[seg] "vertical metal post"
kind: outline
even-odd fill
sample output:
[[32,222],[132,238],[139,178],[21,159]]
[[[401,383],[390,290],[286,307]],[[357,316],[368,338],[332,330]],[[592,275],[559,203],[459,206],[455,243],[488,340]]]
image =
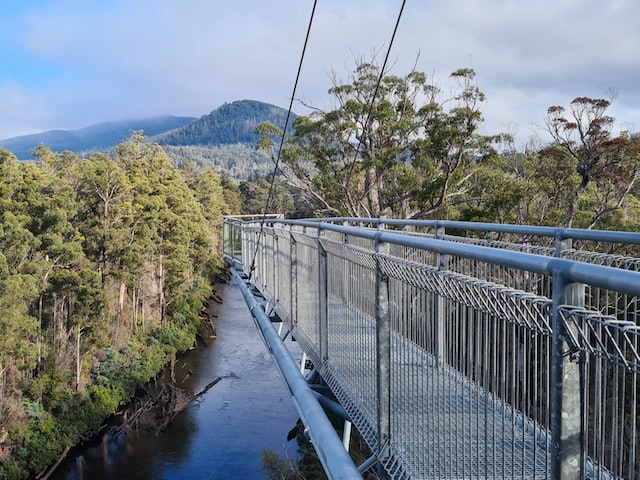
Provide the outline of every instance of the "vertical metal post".
[[297,265],[297,244],[291,231],[290,233],[290,306],[291,309],[290,314],[290,329],[293,331],[297,324],[298,314],[297,307],[298,309],[298,296]]
[[280,299],[279,296],[280,292],[279,277],[280,262],[279,255],[279,247],[278,236],[275,229],[273,231],[273,243],[274,247],[273,256],[273,292],[274,296],[273,300],[274,304],[274,309],[277,307]]
[[[383,461],[388,454],[387,450],[391,438],[391,320],[389,306],[389,278],[381,270],[378,257],[376,256],[376,339],[377,369],[377,394],[378,438],[378,475],[382,478],[389,478],[383,466]],[[376,238],[376,253],[383,253],[385,246]]]
[[[253,230],[252,226],[247,226],[241,225],[241,239],[242,245],[241,249],[242,255],[242,263],[245,268],[248,268],[252,266],[255,267],[255,265],[252,265],[252,260],[251,255],[255,250],[257,254],[255,239],[255,233]],[[250,274],[253,272],[245,272]]]
[[[231,226],[231,237],[232,247],[231,245],[232,251],[232,256],[239,259],[242,263],[242,251],[243,253],[242,244],[242,234],[241,225],[234,222]],[[237,245],[239,241],[240,245]]]
[[303,351],[300,363],[300,374],[303,375],[304,375],[305,368],[307,359],[307,356],[306,352]]
[[551,398],[552,478],[558,480],[579,480],[582,475],[584,461],[582,449],[583,439],[581,373],[581,364],[569,355],[566,337],[568,333],[560,315],[560,305],[584,306],[585,284],[568,282],[561,273],[554,273],[553,280],[552,359],[551,371],[552,387]]
[[[438,368],[442,367],[445,363],[446,357],[445,326],[445,300],[438,292],[434,292],[434,306],[435,326],[436,330],[435,335],[435,354]],[[436,253],[435,263],[439,271],[444,271],[448,270],[450,256],[438,253]],[[435,230],[435,238],[442,239],[445,234],[445,227],[437,227]]]
[[267,241],[266,226],[262,233],[262,239],[260,238],[260,234],[258,234],[257,241],[260,242],[260,248],[261,256],[260,261],[261,269],[258,277],[261,281],[260,285],[261,285],[260,291],[264,292],[267,285],[267,274],[268,270],[267,263]]
[[233,257],[233,251],[230,251],[229,236],[230,225],[231,224],[227,223],[229,219],[223,218],[223,254],[225,254],[229,255]]
[[349,452],[350,448],[350,443],[352,426],[352,422],[348,421],[349,420],[344,420],[343,431],[343,447],[344,445],[346,451]]
[[242,261],[241,255],[242,249],[240,245],[240,249],[237,244],[236,244],[238,240],[241,240],[240,231],[240,226],[234,223],[230,225],[231,249],[231,254],[233,258],[238,258],[237,254],[237,250],[240,252],[240,256],[239,260]]
[[562,252],[569,249],[573,248],[573,239],[569,238],[564,238],[558,234],[556,237],[556,248],[555,257],[562,258]]
[[247,260],[248,256],[248,248],[247,248],[250,244],[250,232],[246,232],[240,224],[240,233],[239,238],[241,245],[240,251],[241,253],[241,263],[245,269],[250,265],[249,260]]
[[322,364],[319,369],[323,367],[328,358],[328,296],[327,273],[327,253],[320,241],[320,231],[317,239],[318,257],[318,283],[319,331],[319,344],[320,356]]

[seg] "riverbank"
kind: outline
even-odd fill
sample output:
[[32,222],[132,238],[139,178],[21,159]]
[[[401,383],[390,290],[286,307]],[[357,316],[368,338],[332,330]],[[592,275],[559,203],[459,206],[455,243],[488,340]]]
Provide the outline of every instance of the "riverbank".
[[[173,419],[164,432],[157,435],[153,431],[132,430],[115,438],[106,433],[85,449],[69,456],[52,476],[51,480],[147,478],[237,478],[254,479],[263,478],[261,456],[264,449],[274,450],[285,458],[297,458],[297,444],[287,441],[287,434],[296,424],[297,414],[289,395],[255,328],[253,320],[236,284],[216,286],[224,302],[211,304],[208,313],[214,316],[218,338],[208,346],[189,351],[175,363],[176,385],[191,394],[199,392],[215,378],[222,378],[209,392],[190,404]],[[288,346],[298,359],[301,354],[296,344],[289,342]]]
[[[102,373],[111,378],[108,389],[102,386],[99,378],[89,387],[90,393],[85,396],[84,404],[94,405],[103,404],[103,409],[88,409],[81,403],[75,417],[71,414],[73,421],[87,417],[94,427],[87,426],[84,431],[78,432],[79,441],[74,445],[69,440],[56,462],[48,466],[33,478],[46,480],[53,476],[58,468],[69,455],[73,456],[75,452],[96,443],[96,439],[108,435],[114,438],[133,429],[141,429],[158,432],[166,428],[174,416],[196,397],[202,395],[204,391],[191,395],[175,385],[175,365],[177,360],[188,351],[198,347],[202,343],[206,347],[215,337],[215,325],[209,311],[211,306],[222,301],[212,285],[209,300],[191,312],[192,321],[181,328],[177,324],[165,323],[169,328],[164,333],[162,327],[148,339],[152,342],[145,347],[147,342],[143,341],[140,353],[132,358],[110,349],[108,356],[101,365],[98,376]],[[13,475],[3,475],[0,471],[0,478],[23,478],[23,474],[16,469]],[[57,439],[52,438],[52,445],[59,443]]]

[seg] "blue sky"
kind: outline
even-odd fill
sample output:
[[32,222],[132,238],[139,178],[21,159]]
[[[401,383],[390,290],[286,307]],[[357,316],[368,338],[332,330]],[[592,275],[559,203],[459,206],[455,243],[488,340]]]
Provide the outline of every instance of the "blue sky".
[[[169,114],[199,117],[226,102],[242,99],[254,99],[287,107],[313,0],[82,0],[0,0],[0,139],[48,130],[79,128],[100,122]],[[606,98],[611,87],[619,92],[610,113],[617,118],[619,128],[640,131],[640,31],[637,27],[640,5],[636,0],[540,0],[529,2],[519,0],[408,0],[391,56],[394,74],[406,74],[417,61],[417,69],[433,76],[447,92],[449,74],[460,67],[471,67],[477,72],[478,86],[487,96],[484,133],[512,132],[523,142],[539,133],[548,106],[566,105],[577,96]],[[319,0],[297,96],[315,107],[328,107],[332,71],[339,79],[346,80],[356,57],[365,57],[387,47],[401,0]],[[304,114],[304,108],[296,103],[294,110]]]

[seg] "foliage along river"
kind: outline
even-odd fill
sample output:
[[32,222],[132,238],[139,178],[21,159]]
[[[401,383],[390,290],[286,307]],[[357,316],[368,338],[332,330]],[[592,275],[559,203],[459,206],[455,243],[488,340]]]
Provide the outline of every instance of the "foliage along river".
[[[213,306],[212,310],[218,317],[214,319],[218,338],[207,348],[200,347],[183,356],[176,362],[175,373],[177,386],[195,394],[218,377],[223,377],[221,381],[179,413],[165,431],[156,436],[154,432],[133,431],[113,437],[110,433],[73,452],[57,469],[50,478],[57,480],[193,479],[258,479],[267,478],[261,471],[261,456],[263,448],[273,449],[290,458],[297,458],[296,440],[287,443],[287,434],[295,426],[298,416],[288,392],[262,341],[237,284],[218,286],[218,292],[224,300],[223,304]],[[297,345],[286,342],[296,357],[301,357]]]

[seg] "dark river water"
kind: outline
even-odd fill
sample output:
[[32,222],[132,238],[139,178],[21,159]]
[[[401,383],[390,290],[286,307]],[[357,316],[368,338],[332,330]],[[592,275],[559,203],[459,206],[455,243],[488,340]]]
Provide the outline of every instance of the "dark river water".
[[[297,459],[295,440],[287,443],[287,434],[295,425],[298,416],[289,394],[261,340],[237,284],[230,284],[217,288],[225,303],[215,306],[217,338],[208,348],[201,347],[180,358],[176,364],[176,379],[179,386],[192,393],[197,392],[218,377],[224,377],[219,383],[177,415],[166,431],[156,436],[154,432],[132,431],[114,438],[108,434],[69,456],[50,478],[58,480],[156,479],[263,479],[267,476],[260,472],[262,448],[268,448]],[[288,344],[296,359],[301,356],[296,344]]]

